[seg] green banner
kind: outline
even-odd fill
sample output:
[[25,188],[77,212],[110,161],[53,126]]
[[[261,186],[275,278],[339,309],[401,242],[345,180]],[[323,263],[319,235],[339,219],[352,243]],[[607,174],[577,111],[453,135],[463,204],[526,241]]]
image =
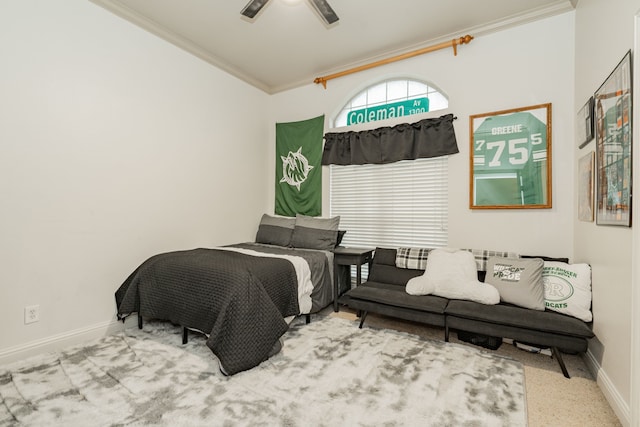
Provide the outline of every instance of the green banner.
[[322,153],[322,143],[324,128],[324,115],[304,121],[285,123],[276,123],[276,171],[275,214],[287,216],[294,216],[298,213],[311,216],[321,216],[322,188],[322,169],[321,165]]

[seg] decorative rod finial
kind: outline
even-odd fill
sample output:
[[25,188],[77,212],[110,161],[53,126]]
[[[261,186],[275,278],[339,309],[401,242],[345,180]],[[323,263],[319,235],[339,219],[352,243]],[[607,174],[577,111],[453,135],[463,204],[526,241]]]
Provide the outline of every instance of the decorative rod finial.
[[460,43],[460,45],[464,44],[468,44],[474,37],[470,35],[466,35],[457,39],[453,39],[451,43],[454,52],[454,56],[457,56],[457,47]]
[[322,77],[318,77],[314,79],[314,83],[317,84],[322,84],[325,90],[327,86],[327,79]]
[[460,37],[459,42],[461,44],[468,44],[472,39],[473,41],[474,37],[470,35],[467,34],[466,36]]

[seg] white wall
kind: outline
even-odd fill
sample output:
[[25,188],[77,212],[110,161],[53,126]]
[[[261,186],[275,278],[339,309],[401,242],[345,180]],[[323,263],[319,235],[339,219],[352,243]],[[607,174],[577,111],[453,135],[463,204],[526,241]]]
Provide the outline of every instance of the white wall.
[[[592,266],[594,329],[597,339],[589,345],[596,364],[602,367],[598,382],[622,420],[629,424],[631,352],[630,341],[631,336],[632,242],[632,229],[622,227],[602,226],[574,219],[574,249],[577,260],[589,262]],[[640,9],[640,0],[618,0],[613,8],[611,3],[594,0],[579,0],[576,10],[576,47],[575,106],[582,106],[604,81],[628,50],[634,48],[634,16]],[[595,149],[595,141],[580,150],[574,149],[574,165],[578,158]],[[638,226],[638,215],[634,212],[634,227]],[[634,158],[638,155],[634,147]],[[636,364],[638,355],[634,355]]]
[[[0,3],[0,278],[0,360],[19,354],[22,348],[94,326],[108,325],[115,317],[114,292],[127,275],[146,258],[158,252],[251,240],[268,199],[260,184],[271,168],[263,160],[272,149],[264,138],[270,128],[263,114],[269,96],[85,0],[57,2],[22,0]],[[23,307],[39,303],[41,322],[23,325]]]
[[[516,251],[522,253],[573,257],[572,222],[574,210],[573,169],[573,12],[500,32],[478,37],[469,44],[458,47],[458,57],[447,49],[329,81],[326,90],[315,84],[273,95],[270,100],[273,121],[296,121],[325,114],[325,127],[329,126],[330,120],[354,94],[369,85],[388,77],[406,76],[429,80],[450,97],[449,111],[459,118],[454,122],[460,153],[449,157],[449,246],[469,247]],[[472,210],[468,208],[469,186],[469,115],[552,102],[553,122],[552,157],[553,161],[553,208],[541,210]],[[328,167],[324,171],[324,214],[328,214]],[[269,184],[270,201],[274,192],[273,185]],[[274,172],[271,168],[269,183],[273,182]],[[272,131],[270,136],[273,147],[274,137]],[[269,162],[276,162],[272,153]],[[370,127],[381,126],[380,121]]]

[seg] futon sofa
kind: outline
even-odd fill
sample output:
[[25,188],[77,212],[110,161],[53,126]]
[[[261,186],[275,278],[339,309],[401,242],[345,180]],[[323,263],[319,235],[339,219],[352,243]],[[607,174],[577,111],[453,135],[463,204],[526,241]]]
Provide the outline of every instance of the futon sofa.
[[[502,302],[495,305],[484,304],[467,300],[451,299],[433,295],[409,295],[404,288],[410,279],[424,274],[424,270],[401,268],[396,267],[396,249],[377,248],[371,266],[368,279],[365,283],[346,292],[341,301],[361,314],[360,329],[364,323],[367,314],[371,312],[421,323],[443,327],[445,341],[449,341],[450,330],[492,337],[509,338],[515,341],[543,348],[550,348],[565,377],[570,377],[562,358],[561,352],[575,354],[587,351],[588,339],[593,337],[592,325],[577,318],[546,309],[542,311],[534,310]],[[478,269],[478,281],[484,281],[486,272]]]

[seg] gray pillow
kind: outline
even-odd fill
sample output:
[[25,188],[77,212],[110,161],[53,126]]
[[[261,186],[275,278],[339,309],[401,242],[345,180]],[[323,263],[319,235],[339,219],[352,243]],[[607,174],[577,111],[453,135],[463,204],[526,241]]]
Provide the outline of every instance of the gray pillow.
[[338,231],[339,224],[340,218],[339,216],[328,218],[306,216],[306,215],[297,214],[295,220],[295,225],[310,228],[326,230]]
[[485,282],[490,284],[497,288],[500,295],[500,300],[509,303],[526,308],[543,311],[545,310],[544,297],[544,285],[542,279],[542,274],[544,263],[542,259],[538,258],[525,259],[521,258],[514,258],[492,257],[487,261],[487,271]]
[[298,214],[296,217],[294,230],[291,239],[291,247],[300,248],[326,250],[332,250],[336,247],[338,238],[338,229],[340,217],[339,216],[328,218],[312,217]]
[[285,217],[277,217],[264,214],[261,219],[255,241],[259,243],[275,245],[286,247],[290,246],[295,223],[295,218]]
[[296,225],[291,240],[291,246],[295,248],[300,248],[326,250],[332,250],[336,247],[337,241],[338,231],[326,230],[304,227]]

